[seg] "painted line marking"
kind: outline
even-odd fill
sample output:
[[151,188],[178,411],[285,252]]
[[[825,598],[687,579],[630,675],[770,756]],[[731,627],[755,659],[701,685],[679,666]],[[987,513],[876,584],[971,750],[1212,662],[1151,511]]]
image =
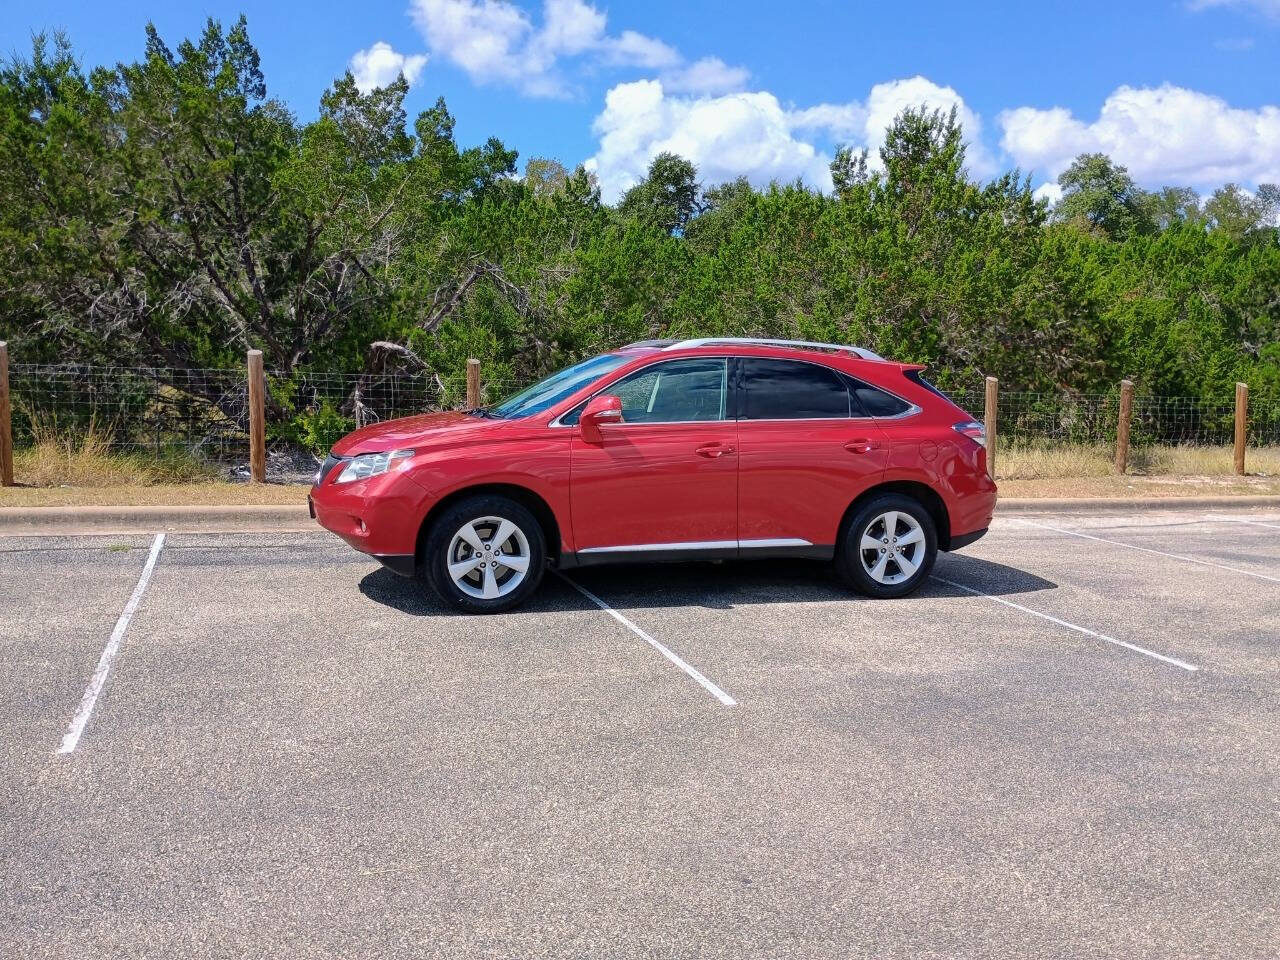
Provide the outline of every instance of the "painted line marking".
[[633,622],[614,609],[599,597],[564,574],[556,571],[559,576],[602,610],[655,648],[667,659],[686,673],[726,707],[736,706],[736,701],[728,694],[663,644],[655,639]]
[[933,579],[952,587],[1018,610],[1096,639],[1104,641],[1161,661],[1191,672],[1199,671],[1199,667],[1136,645],[1089,629],[968,586],[952,581],[932,573]]
[[1280,530],[1280,524],[1270,523],[1256,520],[1234,517],[1211,516],[1206,518],[1213,522],[1217,522],[1240,523]]
[[1009,518],[1017,522],[1085,539],[1117,545],[1134,550],[1234,572],[1272,582],[1280,583],[1280,578],[1203,559],[1171,553],[1128,543],[1121,541],[1080,532],[1020,518]]
[[165,541],[165,534],[156,534],[140,578],[107,643],[75,714],[57,752],[59,754],[68,754],[75,750],[91,716],[98,697],[102,690],[110,670],[111,663],[121,644],[130,622],[150,581],[157,561]]

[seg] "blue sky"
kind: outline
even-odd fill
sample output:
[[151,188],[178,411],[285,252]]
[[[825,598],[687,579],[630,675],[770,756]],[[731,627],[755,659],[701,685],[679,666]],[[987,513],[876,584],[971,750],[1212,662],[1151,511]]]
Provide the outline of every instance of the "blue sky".
[[171,45],[198,33],[209,14],[229,24],[243,11],[262,56],[269,89],[304,119],[314,116],[320,92],[353,64],[364,83],[384,82],[402,67],[412,78],[410,113],[445,95],[464,146],[495,134],[526,157],[544,155],[595,168],[608,196],[632,183],[658,149],[674,149],[694,159],[708,182],[743,173],[758,183],[799,176],[821,188],[834,145],[844,142],[876,148],[885,119],[911,103],[959,107],[971,140],[971,171],[984,177],[1017,164],[1045,184],[1079,151],[1099,148],[1117,157],[1144,185],[1185,184],[1206,191],[1229,179],[1251,185],[1280,179],[1280,0],[1170,0],[1150,2],[856,4],[814,0],[612,3],[583,0],[308,0],[160,3],[137,0],[49,1],[10,10],[0,25],[0,50],[22,54],[34,32],[65,28],[86,67],[141,56],[144,24],[151,19]]

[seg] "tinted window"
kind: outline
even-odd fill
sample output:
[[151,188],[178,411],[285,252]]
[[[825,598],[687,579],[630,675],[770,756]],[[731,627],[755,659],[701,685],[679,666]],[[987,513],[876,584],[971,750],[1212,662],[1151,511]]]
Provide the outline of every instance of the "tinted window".
[[[690,358],[659,363],[641,369],[623,378],[606,388],[604,392],[618,396],[622,402],[624,423],[646,423],[712,421],[725,419],[725,406],[727,391],[727,361],[722,358]],[[581,410],[576,409],[561,421],[567,424],[577,423]]]
[[911,407],[909,403],[893,395],[855,379],[848,378],[855,400],[856,406],[861,408],[861,415],[875,417],[893,417],[906,412]]
[[849,391],[844,383],[833,371],[815,364],[779,360],[748,358],[743,361],[745,404],[742,416],[746,419],[791,419],[844,418],[850,415]]

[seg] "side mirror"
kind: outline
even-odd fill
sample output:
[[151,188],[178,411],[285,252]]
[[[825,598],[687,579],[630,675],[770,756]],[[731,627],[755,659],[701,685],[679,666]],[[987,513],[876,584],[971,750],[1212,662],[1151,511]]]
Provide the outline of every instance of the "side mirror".
[[618,396],[603,394],[594,397],[588,402],[579,419],[583,437],[587,442],[596,443],[602,442],[601,427],[607,424],[614,424],[622,422],[622,402]]

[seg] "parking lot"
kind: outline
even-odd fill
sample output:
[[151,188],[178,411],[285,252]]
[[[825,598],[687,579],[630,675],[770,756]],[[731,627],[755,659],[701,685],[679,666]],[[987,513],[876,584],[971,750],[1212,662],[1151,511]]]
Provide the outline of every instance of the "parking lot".
[[582,957],[1275,956],[1280,937],[1280,513],[1001,516],[986,539],[940,560],[927,587],[909,599],[870,602],[843,591],[822,565],[792,562],[587,569],[549,578],[530,607],[494,617],[457,616],[325,533],[9,538],[0,543],[0,955],[18,957],[578,956]]

